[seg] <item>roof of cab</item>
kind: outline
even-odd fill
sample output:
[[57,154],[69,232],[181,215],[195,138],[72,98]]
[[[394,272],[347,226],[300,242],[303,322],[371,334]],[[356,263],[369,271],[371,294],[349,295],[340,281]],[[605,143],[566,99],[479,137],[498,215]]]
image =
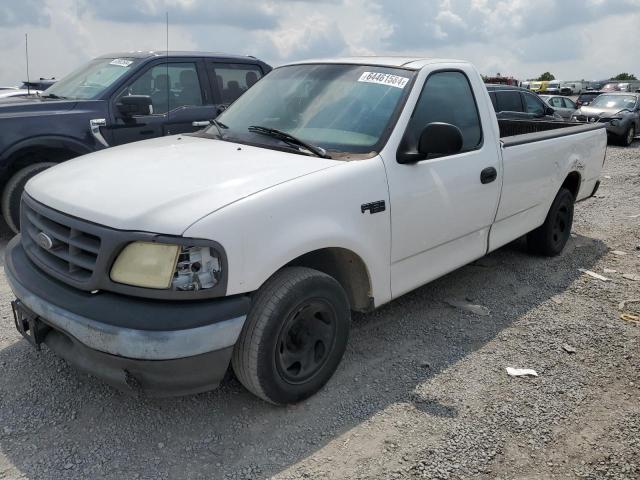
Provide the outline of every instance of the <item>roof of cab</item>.
[[315,64],[342,64],[365,65],[411,69],[418,70],[429,64],[446,63],[468,63],[460,60],[431,58],[396,56],[360,56],[356,57],[331,58],[304,60],[290,63],[286,65]]
[[254,57],[250,56],[232,55],[219,52],[182,51],[131,51],[127,52],[122,52],[110,53],[99,56],[98,58],[138,58],[143,59],[168,56],[171,57],[196,57],[200,58],[204,57],[211,58],[217,58],[227,60],[231,59],[235,61],[246,62],[262,62]]

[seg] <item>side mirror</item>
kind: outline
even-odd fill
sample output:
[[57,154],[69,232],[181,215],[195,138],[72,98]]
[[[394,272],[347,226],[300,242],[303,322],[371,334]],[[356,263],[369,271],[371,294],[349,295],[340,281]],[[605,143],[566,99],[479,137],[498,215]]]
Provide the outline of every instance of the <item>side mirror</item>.
[[555,111],[552,107],[546,107],[545,110],[545,115],[551,116],[554,115]]
[[153,113],[152,102],[150,96],[144,95],[130,95],[121,97],[116,105],[117,108],[122,115],[128,117],[150,115]]
[[404,151],[398,152],[397,161],[402,164],[414,163],[428,158],[456,154],[462,150],[463,142],[463,135],[458,127],[448,123],[438,122],[431,122],[422,131],[418,140],[417,151]]

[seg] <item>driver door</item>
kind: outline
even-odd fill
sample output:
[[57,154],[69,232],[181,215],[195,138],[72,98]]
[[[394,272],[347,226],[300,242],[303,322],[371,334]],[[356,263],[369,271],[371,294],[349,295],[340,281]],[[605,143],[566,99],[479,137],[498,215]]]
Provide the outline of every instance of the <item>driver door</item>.
[[[456,154],[425,159],[411,164],[402,164],[385,154],[384,159],[388,176],[391,211],[392,242],[391,257],[391,289],[394,298],[486,254],[489,230],[496,213],[501,186],[500,156],[491,129],[490,104],[482,104],[482,109],[477,109],[477,101],[487,102],[488,98],[475,99],[469,78],[475,78],[472,71],[435,71],[427,79],[403,136],[402,144],[410,146],[415,151],[421,131],[431,122],[443,122],[457,126],[461,131],[463,138],[462,150]],[[478,79],[475,86],[476,91],[486,88]],[[489,126],[486,141],[482,126]]]
[[[193,122],[204,122],[216,117],[215,108],[212,104],[205,73],[198,60],[184,62],[168,62],[158,63],[145,70],[117,95],[112,104],[113,120],[108,130],[110,134],[110,145],[118,145],[167,135],[192,132],[202,128],[202,126],[193,126]],[[127,95],[145,95],[150,97],[152,102],[152,111],[150,115],[127,116],[118,111],[117,105],[119,98]]]

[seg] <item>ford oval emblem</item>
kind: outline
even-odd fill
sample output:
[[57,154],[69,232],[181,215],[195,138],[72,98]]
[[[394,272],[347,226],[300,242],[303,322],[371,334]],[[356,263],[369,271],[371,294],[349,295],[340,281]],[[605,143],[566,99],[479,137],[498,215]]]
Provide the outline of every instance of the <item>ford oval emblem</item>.
[[53,242],[51,238],[47,234],[43,232],[39,232],[36,237],[36,241],[38,245],[42,248],[46,250],[50,250],[53,246]]

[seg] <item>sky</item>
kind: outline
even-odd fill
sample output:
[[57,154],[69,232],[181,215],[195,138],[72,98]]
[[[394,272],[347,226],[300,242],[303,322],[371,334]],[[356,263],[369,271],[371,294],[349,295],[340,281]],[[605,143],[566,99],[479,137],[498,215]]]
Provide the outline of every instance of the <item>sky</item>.
[[169,45],[171,50],[201,50],[256,56],[275,66],[299,59],[359,55],[400,55],[464,59],[473,62],[482,73],[490,75],[497,73],[522,79],[533,78],[548,70],[561,80],[608,78],[622,72],[633,73],[640,78],[640,0],[262,0],[0,0],[0,85],[14,85],[26,78],[25,33],[29,38],[30,77],[62,77],[91,58],[110,52],[166,49],[165,12],[169,13]]

